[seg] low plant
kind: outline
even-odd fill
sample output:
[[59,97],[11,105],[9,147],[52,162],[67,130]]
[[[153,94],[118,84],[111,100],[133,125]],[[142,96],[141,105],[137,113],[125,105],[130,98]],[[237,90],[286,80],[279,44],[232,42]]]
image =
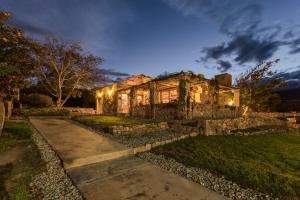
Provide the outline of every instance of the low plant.
[[29,106],[38,107],[49,107],[53,105],[53,103],[52,98],[46,95],[37,93],[33,93],[23,97],[22,100],[23,103],[29,105]]

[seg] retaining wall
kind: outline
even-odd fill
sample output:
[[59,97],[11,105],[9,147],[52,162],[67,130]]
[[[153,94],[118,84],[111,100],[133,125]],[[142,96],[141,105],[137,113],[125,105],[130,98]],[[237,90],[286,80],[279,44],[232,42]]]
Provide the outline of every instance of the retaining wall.
[[109,128],[109,132],[113,134],[120,134],[124,135],[135,134],[139,134],[150,133],[154,132],[167,130],[169,127],[167,122],[162,122],[158,123],[154,123],[137,125],[132,125],[128,126],[124,125],[114,125],[110,127]]
[[215,119],[205,120],[199,121],[201,127],[204,135],[227,135],[232,134],[231,132],[232,130],[241,129],[245,129],[253,127],[257,127],[267,125],[287,125],[286,121],[275,118],[255,117],[239,117],[241,118],[229,119]]

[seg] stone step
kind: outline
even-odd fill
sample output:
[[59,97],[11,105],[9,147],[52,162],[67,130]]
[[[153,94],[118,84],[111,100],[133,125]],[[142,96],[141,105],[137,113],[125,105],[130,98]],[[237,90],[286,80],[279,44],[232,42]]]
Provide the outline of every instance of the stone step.
[[127,149],[125,150],[117,151],[108,153],[95,155],[84,158],[81,158],[75,159],[69,162],[64,162],[64,167],[65,169],[69,169],[77,167],[82,167],[80,166],[88,165],[105,161],[119,158],[134,154],[132,149]]

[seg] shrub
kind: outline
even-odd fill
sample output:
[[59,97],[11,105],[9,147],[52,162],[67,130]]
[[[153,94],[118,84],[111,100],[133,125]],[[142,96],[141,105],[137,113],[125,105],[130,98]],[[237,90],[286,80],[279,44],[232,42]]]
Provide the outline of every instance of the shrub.
[[22,102],[28,105],[36,107],[48,107],[52,105],[53,103],[52,98],[46,95],[37,93],[32,93],[34,94],[30,94],[24,97]]

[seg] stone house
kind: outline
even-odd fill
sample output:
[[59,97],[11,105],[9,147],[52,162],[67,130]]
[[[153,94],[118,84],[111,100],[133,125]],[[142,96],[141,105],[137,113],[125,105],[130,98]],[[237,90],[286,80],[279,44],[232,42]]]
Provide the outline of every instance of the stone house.
[[101,114],[128,116],[160,119],[164,120],[173,119],[210,118],[221,118],[236,117],[240,116],[239,101],[239,89],[232,86],[232,76],[228,73],[217,75],[211,80],[206,79],[203,75],[190,72],[182,72],[159,78],[153,78],[142,74],[134,76],[122,81],[100,88],[96,90],[96,113]]

